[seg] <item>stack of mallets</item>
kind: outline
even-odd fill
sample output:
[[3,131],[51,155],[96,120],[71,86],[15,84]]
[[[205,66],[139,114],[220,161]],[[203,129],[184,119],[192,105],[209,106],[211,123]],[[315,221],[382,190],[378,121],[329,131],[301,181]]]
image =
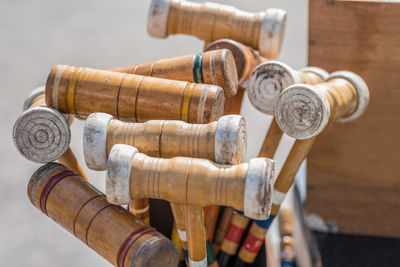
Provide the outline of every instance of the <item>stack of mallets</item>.
[[[29,198],[35,206],[102,256],[115,266],[230,266],[242,266],[253,262],[263,243],[266,233],[294,179],[297,170],[309,151],[316,135],[322,131],[329,122],[337,121],[346,122],[357,118],[364,112],[369,100],[368,88],[360,77],[353,73],[341,71],[330,74],[320,68],[310,67],[297,71],[283,63],[272,60],[278,57],[284,34],[286,15],[284,10],[270,9],[257,13],[244,12],[233,7],[212,3],[201,4],[180,0],[152,0],[150,8],[147,28],[150,36],[164,38],[171,34],[190,34],[205,41],[205,51],[190,55],[106,70],[99,70],[75,66],[57,65],[52,68],[45,86],[35,89],[24,103],[24,111],[14,125],[13,134],[15,145],[22,155],[32,161],[47,164],[39,168],[31,177],[28,187]],[[247,134],[245,121],[239,114],[245,90],[255,108],[274,117],[258,157],[246,161]],[[106,196],[92,186],[70,148],[71,133],[70,128],[73,118],[86,119],[83,140],[83,148],[86,165],[93,170],[106,170]],[[149,198],[167,200],[170,204],[174,219],[173,243],[149,225]],[[280,173],[275,175],[273,158],[283,133],[297,139]],[[128,204],[128,211],[117,205]]]

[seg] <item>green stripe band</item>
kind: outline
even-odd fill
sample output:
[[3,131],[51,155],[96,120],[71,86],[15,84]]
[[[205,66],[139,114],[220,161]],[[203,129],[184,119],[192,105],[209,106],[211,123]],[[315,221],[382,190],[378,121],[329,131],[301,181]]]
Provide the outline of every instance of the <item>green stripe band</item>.
[[202,69],[202,64],[203,52],[199,52],[201,53],[196,54],[193,59],[193,76],[194,82],[199,83],[204,83],[204,81]]
[[216,261],[212,248],[212,246],[209,240],[206,241],[207,258],[207,265],[211,265],[212,264]]

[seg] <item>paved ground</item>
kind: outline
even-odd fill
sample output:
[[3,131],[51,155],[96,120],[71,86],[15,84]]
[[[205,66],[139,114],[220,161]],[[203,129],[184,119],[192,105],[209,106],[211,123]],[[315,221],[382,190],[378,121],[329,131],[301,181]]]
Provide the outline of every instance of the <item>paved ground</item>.
[[[166,57],[195,53],[202,48],[202,42],[192,37],[182,36],[174,36],[164,40],[159,40],[149,37],[146,32],[146,22],[149,0],[142,1],[104,0],[89,0],[51,1],[47,0],[25,1],[0,0],[0,86],[3,96],[0,100],[0,150],[1,177],[0,182],[0,201],[2,205],[0,209],[0,266],[108,266],[108,263],[42,214],[29,203],[26,194],[26,187],[29,176],[40,166],[29,162],[19,155],[13,145],[11,135],[13,123],[21,111],[24,99],[35,86],[43,84],[52,65],[61,63],[98,68],[106,68],[124,65]],[[278,7],[287,9],[289,16],[286,39],[280,59],[298,68],[304,66],[306,61],[307,23],[307,1],[273,0],[222,1],[250,11],[258,11],[268,7]],[[247,100],[244,104],[244,112],[249,130],[249,156],[255,156],[267,129],[267,117],[251,109]],[[74,123],[72,147],[82,161],[81,141],[82,123]],[[98,187],[103,188],[104,173],[87,172]]]

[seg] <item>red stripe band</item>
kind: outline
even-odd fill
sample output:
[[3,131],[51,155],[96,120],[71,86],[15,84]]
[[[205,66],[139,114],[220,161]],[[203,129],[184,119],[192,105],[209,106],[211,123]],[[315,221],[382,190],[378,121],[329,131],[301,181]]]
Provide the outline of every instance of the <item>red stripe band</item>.
[[245,230],[246,229],[237,226],[231,223],[229,226],[229,227],[225,236],[225,240],[226,239],[234,243],[239,244],[242,238],[243,234]]
[[52,189],[58,182],[67,177],[70,176],[76,175],[75,173],[69,170],[65,170],[65,171],[59,173],[51,178],[44,188],[40,197],[40,208],[44,214],[45,213],[47,215],[46,205],[48,196]]
[[119,250],[117,259],[118,267],[123,267],[125,259],[130,247],[135,243],[138,238],[145,234],[149,232],[155,231],[155,229],[153,228],[148,227],[144,227],[132,233],[124,242],[121,246]]
[[252,253],[258,253],[261,247],[264,242],[264,238],[259,238],[255,236],[249,232],[243,245],[244,248],[248,251]]

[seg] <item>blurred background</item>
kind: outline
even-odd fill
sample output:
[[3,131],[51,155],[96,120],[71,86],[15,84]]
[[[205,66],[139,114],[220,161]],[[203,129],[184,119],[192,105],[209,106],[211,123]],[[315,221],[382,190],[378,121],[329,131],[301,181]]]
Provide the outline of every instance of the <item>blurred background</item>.
[[[27,182],[33,173],[40,165],[28,161],[19,154],[12,142],[12,129],[14,122],[22,111],[22,105],[29,92],[37,86],[44,84],[51,67],[56,64],[67,64],[102,69],[139,63],[164,58],[195,53],[203,49],[203,42],[194,37],[184,36],[171,36],[166,39],[155,39],[149,36],[146,31],[147,16],[150,0],[133,1],[121,0],[108,1],[102,0],[66,1],[56,0],[14,1],[0,0],[0,86],[3,97],[1,97],[0,158],[1,177],[0,184],[0,219],[0,266],[110,266],[107,262],[94,252],[35,208],[28,200],[26,192]],[[213,0],[217,2],[232,5],[247,11],[261,11],[270,7],[281,8],[287,10],[288,20],[283,48],[279,59],[298,69],[306,65],[307,59],[307,30],[308,0],[268,0],[227,1]],[[248,129],[248,158],[256,157],[271,119],[252,108],[246,97],[242,107],[242,113],[245,117]],[[72,149],[83,166],[82,143],[83,122],[75,120],[72,127]],[[90,171],[84,166],[86,172],[93,182],[100,190],[104,190],[104,173]],[[277,157],[284,157],[289,152],[285,145],[278,149]],[[286,144],[290,144],[291,140],[287,140]]]

